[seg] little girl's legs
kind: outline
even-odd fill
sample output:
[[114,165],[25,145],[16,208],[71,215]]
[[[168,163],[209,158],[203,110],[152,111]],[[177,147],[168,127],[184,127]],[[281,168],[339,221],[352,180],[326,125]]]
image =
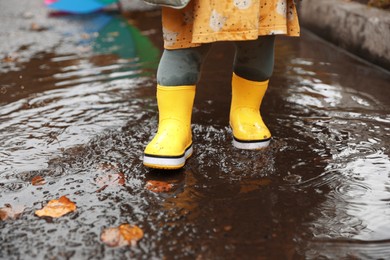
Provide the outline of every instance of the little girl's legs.
[[193,103],[195,95],[195,86],[199,80],[201,64],[209,49],[208,44],[201,47],[175,50],[165,50],[161,58],[157,74],[157,98],[159,113],[159,123],[157,133],[152,140],[147,146],[144,152],[144,165],[152,168],[163,169],[177,169],[184,166],[186,159],[190,157],[192,153],[192,142],[191,119]]
[[[208,53],[210,45],[203,45],[200,47],[175,50],[165,50],[162,56],[157,74],[157,97],[159,113],[159,124],[157,133],[147,146],[144,153],[144,163],[147,167],[162,169],[177,169],[182,167],[187,159],[192,153],[192,141],[191,122],[192,108],[195,95],[195,86],[199,80],[202,61]],[[271,135],[268,129],[263,122],[259,111],[262,99],[268,86],[268,80],[273,72],[274,48],[274,36],[266,36],[253,41],[236,42],[236,53],[232,83],[232,101],[230,113],[230,123],[233,130],[234,139],[233,144],[237,147],[243,149],[259,149],[268,145]]]
[[238,148],[243,149],[260,149],[268,146],[271,138],[271,134],[262,119],[260,112],[260,106],[268,85],[268,81],[272,74],[274,62],[274,36],[265,36],[253,41],[236,42],[236,55],[235,57],[232,81],[232,97],[230,113],[230,124],[233,131],[233,145]]

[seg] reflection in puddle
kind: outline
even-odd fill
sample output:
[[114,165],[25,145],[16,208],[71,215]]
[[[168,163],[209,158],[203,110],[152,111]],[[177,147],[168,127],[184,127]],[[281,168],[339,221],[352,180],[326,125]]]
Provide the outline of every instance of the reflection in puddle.
[[[151,41],[158,32],[159,12],[148,12],[132,16],[132,26],[125,17],[103,14],[54,18],[67,20],[67,27],[60,30],[65,36],[58,53],[46,54],[20,65],[20,70],[1,74],[4,88],[0,97],[0,129],[2,133],[0,171],[0,207],[7,203],[16,206],[22,205],[27,209],[19,219],[0,223],[1,231],[9,235],[1,241],[0,250],[15,258],[21,256],[48,258],[60,255],[65,258],[199,258],[212,259],[227,255],[235,258],[300,259],[331,259],[347,257],[380,258],[388,255],[390,218],[388,203],[390,199],[390,162],[389,153],[390,123],[387,86],[390,76],[342,54],[334,55],[335,50],[306,32],[300,41],[281,39],[278,43],[277,67],[264,103],[264,118],[275,136],[269,148],[262,151],[241,151],[232,147],[228,122],[230,63],[230,44],[220,44],[210,56],[198,90],[193,117],[194,155],[183,170],[170,172],[150,171],[142,166],[141,153],[157,124],[154,75],[160,52]],[[119,250],[105,248],[99,240],[101,229],[131,222],[143,229],[145,236],[136,247]],[[61,219],[49,221],[36,218],[33,212],[48,201],[63,195],[76,202],[77,211]],[[147,183],[167,182],[169,188],[158,191],[146,188]],[[45,184],[38,186],[30,184],[34,177],[44,178]]]
[[[291,60],[295,67],[288,77],[298,79],[298,85],[287,90],[288,94],[285,99],[296,106],[301,107],[306,114],[300,115],[293,124],[301,134],[315,139],[323,148],[315,150],[319,155],[329,157],[323,173],[312,179],[307,180],[301,185],[307,188],[313,187],[331,189],[325,194],[326,200],[314,209],[315,220],[310,222],[310,229],[314,236],[313,242],[308,244],[306,257],[313,258],[325,257],[327,259],[335,259],[347,256],[381,258],[389,254],[389,220],[390,212],[387,203],[389,196],[390,185],[389,178],[390,169],[389,146],[389,107],[384,103],[378,100],[379,96],[372,96],[375,91],[362,92],[355,84],[369,86],[373,83],[357,74],[351,75],[343,74],[343,71],[332,70],[327,66],[316,66],[311,61]],[[346,81],[353,76],[356,83],[349,87],[339,82],[340,75],[346,77],[341,81]],[[323,68],[323,71],[313,73],[313,69]],[[373,80],[381,82],[378,78]]]
[[[123,17],[99,13],[95,15],[62,17],[70,22],[69,30],[75,35],[83,35],[81,41],[76,43],[77,47],[88,46],[92,49],[82,57],[72,55],[48,57],[33,61],[24,73],[18,72],[13,75],[23,75],[20,83],[25,91],[19,91],[14,87],[2,95],[1,120],[0,128],[3,134],[1,142],[3,159],[0,163],[0,171],[17,172],[24,170],[30,170],[39,169],[46,166],[46,160],[64,149],[80,144],[84,144],[87,140],[106,129],[119,127],[129,120],[129,114],[134,114],[135,110],[139,109],[142,102],[137,100],[137,88],[151,87],[150,76],[156,68],[159,52],[148,39],[139,30],[132,26]],[[16,80],[9,75],[10,80]]]

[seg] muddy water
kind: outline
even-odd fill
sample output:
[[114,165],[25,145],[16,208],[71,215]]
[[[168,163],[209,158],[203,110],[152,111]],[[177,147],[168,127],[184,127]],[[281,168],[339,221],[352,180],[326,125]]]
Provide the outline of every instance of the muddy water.
[[[228,117],[230,97],[229,80],[231,74],[232,46],[227,43],[216,44],[203,69],[202,79],[198,87],[193,116],[194,154],[183,170],[170,172],[145,169],[142,165],[142,151],[157,126],[157,109],[155,99],[155,71],[161,49],[161,36],[159,30],[159,11],[123,15],[103,14],[70,18],[66,16],[46,18],[65,25],[59,30],[48,28],[45,33],[64,38],[52,51],[36,53],[25,62],[2,62],[0,106],[1,155],[0,166],[0,208],[5,204],[25,208],[20,218],[0,222],[0,258],[9,259],[102,259],[149,258],[248,259],[378,259],[390,256],[390,162],[389,155],[390,135],[389,74],[353,58],[304,31],[300,39],[278,39],[275,72],[262,108],[263,116],[274,136],[271,146],[263,151],[242,151],[232,148]],[[136,246],[116,249],[104,245],[100,240],[102,229],[130,222],[143,229],[145,236]],[[49,200],[65,195],[77,203],[77,211],[59,219],[40,219],[33,214]],[[144,188],[151,179],[173,184],[173,190],[156,194]],[[107,174],[126,176],[124,186],[114,182],[102,186],[100,181]],[[34,176],[44,177],[46,184],[39,186],[31,185]]]

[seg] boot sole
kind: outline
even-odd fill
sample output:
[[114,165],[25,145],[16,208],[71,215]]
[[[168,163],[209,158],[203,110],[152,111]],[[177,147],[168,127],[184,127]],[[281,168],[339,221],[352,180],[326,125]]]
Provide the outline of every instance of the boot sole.
[[143,163],[146,167],[157,169],[164,169],[171,170],[178,169],[182,168],[185,164],[186,160],[191,156],[193,152],[193,150],[192,143],[186,150],[184,154],[183,155],[175,156],[166,156],[158,155],[144,154]]
[[233,135],[233,146],[239,149],[250,150],[257,150],[265,148],[270,144],[271,138],[260,140],[240,140],[236,138]]

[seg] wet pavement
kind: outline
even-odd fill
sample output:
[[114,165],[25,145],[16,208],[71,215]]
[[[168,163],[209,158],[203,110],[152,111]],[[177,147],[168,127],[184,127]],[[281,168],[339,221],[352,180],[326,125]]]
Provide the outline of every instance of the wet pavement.
[[[386,259],[390,254],[390,102],[389,73],[355,58],[304,30],[300,39],[278,38],[275,71],[262,107],[263,116],[274,137],[270,147],[262,151],[241,151],[234,148],[228,122],[232,52],[233,48],[229,43],[216,43],[203,68],[202,79],[198,87],[193,116],[194,154],[184,169],[177,171],[148,170],[142,166],[142,151],[157,127],[157,110],[155,98],[155,73],[161,51],[160,11],[127,12],[121,15],[111,12],[81,16],[49,15],[40,3],[22,0],[20,6],[1,1],[1,39],[9,39],[0,43],[1,58],[0,73],[0,208],[6,205],[24,208],[23,213],[15,219],[0,220],[0,259],[187,259]],[[135,224],[144,231],[144,236],[137,245],[120,248],[110,248],[99,239],[103,230],[124,223]],[[33,213],[49,201],[65,195],[77,204],[77,211],[58,219],[40,218]],[[171,184],[171,189],[161,192],[150,191],[146,186],[154,180]],[[108,176],[119,176],[125,180],[101,183]],[[38,176],[45,180],[44,185],[33,185],[31,180]]]

